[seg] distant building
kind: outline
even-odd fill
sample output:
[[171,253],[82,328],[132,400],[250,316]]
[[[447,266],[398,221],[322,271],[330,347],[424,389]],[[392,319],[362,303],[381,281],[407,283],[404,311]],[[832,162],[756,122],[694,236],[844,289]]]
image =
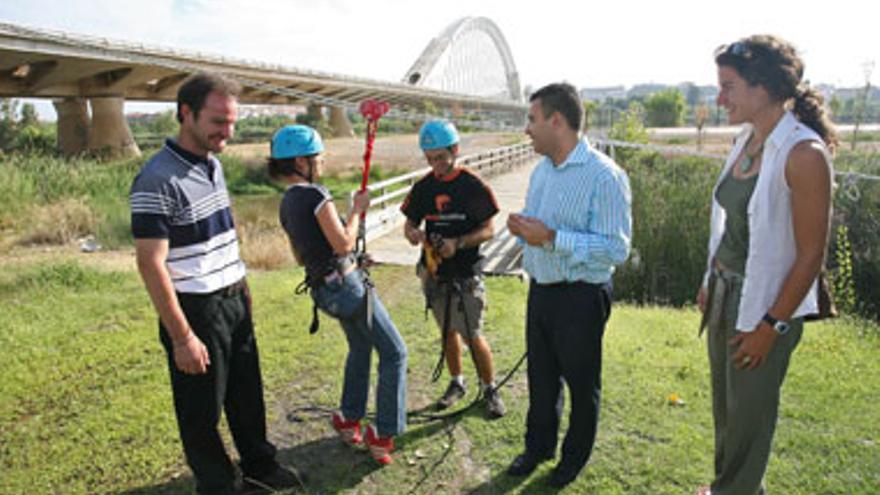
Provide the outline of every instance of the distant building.
[[644,84],[638,84],[629,89],[627,93],[627,97],[632,98],[646,97],[670,87],[668,85],[652,83],[646,83]]
[[589,100],[601,102],[609,98],[616,99],[622,99],[626,98],[627,94],[625,87],[622,84],[617,86],[585,88],[580,89],[580,95],[582,100]]

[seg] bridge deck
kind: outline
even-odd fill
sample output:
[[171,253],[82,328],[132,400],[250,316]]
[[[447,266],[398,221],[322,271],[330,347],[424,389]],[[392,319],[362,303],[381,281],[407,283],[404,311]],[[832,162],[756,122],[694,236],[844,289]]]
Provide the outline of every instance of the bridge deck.
[[[500,211],[494,219],[495,237],[489,242],[483,245],[482,251],[486,258],[484,272],[495,274],[518,274],[521,249],[517,245],[514,237],[509,234],[506,227],[507,214],[520,211],[524,204],[529,177],[538,160],[528,164],[515,168],[510,172],[494,176],[487,180],[495,195]],[[406,265],[415,265],[419,256],[420,248],[411,246],[404,237],[402,222],[386,234],[370,241],[367,249],[378,263]]]

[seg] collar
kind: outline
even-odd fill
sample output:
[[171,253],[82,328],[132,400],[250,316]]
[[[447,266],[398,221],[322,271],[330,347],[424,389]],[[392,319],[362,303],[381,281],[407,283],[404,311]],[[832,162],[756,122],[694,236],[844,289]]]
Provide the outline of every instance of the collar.
[[208,155],[204,156],[201,156],[191,152],[181,147],[176,141],[171,138],[167,138],[165,142],[166,146],[170,148],[173,152],[177,154],[191,165],[203,164],[207,165],[210,164],[210,159]]
[[436,180],[440,182],[450,182],[454,180],[462,173],[462,169],[457,165],[453,165],[452,169],[449,173],[442,177],[437,177],[432,170],[431,174],[434,178]]
[[578,140],[578,144],[571,150],[564,161],[558,165],[553,165],[552,159],[550,162],[555,170],[561,170],[569,166],[580,165],[588,163],[590,159],[590,144],[585,136]]
[[791,134],[801,124],[790,110],[786,110],[766,140],[765,145],[769,145],[776,149],[781,148],[786,140]]

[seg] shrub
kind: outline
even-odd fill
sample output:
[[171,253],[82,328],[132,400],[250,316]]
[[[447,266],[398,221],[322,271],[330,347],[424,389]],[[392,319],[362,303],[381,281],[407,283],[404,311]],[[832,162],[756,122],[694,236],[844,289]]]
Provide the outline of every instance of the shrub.
[[686,103],[683,94],[676,88],[671,88],[651,94],[645,102],[646,116],[645,120],[648,126],[653,127],[668,127],[681,126],[684,121],[684,112],[686,107]]
[[251,223],[243,222],[237,229],[241,247],[241,256],[248,268],[272,270],[292,266],[294,260],[288,238],[280,226],[276,222],[271,225],[267,225],[260,223]]
[[[859,314],[880,321],[880,248],[880,185],[880,181],[873,179],[863,179],[852,176],[842,180],[835,193],[834,201],[833,236],[830,242],[834,256],[830,257],[828,262],[832,275],[832,279],[843,284],[839,286],[835,283],[835,296],[845,304],[840,310],[855,309]],[[847,308],[849,297],[846,291],[850,285],[855,286],[855,308]]]
[[47,205],[35,206],[32,213],[28,215],[29,220],[24,227],[24,234],[20,242],[24,244],[64,244],[96,232],[98,220],[84,198],[67,198]]
[[56,153],[56,133],[55,126],[50,124],[32,124],[23,127],[19,130],[14,142],[14,149],[20,153],[27,153],[43,155],[52,155]]
[[692,302],[705,270],[711,190],[718,174],[717,162],[710,159],[690,157],[667,157],[654,152],[631,150],[631,155],[619,162],[629,175],[633,201],[632,207],[633,223],[632,255],[615,275],[615,297],[641,303],[655,303],[681,305]]

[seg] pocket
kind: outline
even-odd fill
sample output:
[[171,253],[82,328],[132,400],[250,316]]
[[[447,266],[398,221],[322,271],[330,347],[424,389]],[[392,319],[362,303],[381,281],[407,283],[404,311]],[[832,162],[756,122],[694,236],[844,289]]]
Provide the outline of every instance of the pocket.
[[340,319],[351,319],[364,309],[365,290],[363,281],[359,272],[356,270],[346,275],[323,284],[316,290],[314,299],[319,308],[332,317]]

